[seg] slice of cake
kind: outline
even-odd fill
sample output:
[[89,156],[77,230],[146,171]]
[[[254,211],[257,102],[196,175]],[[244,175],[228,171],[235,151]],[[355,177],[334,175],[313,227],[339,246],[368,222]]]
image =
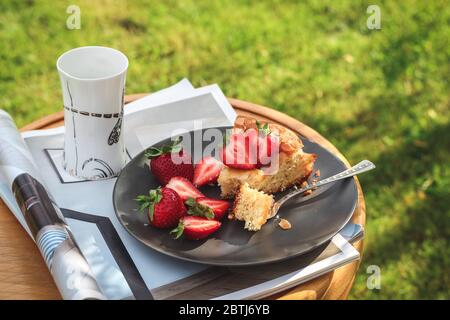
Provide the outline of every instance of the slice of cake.
[[221,196],[224,198],[232,198],[239,189],[241,185],[245,182],[252,186],[253,188],[257,188],[262,185],[264,178],[264,172],[259,169],[245,170],[241,170],[228,167],[223,167],[223,168],[218,178],[218,183],[221,188]]
[[[262,168],[257,169],[245,170],[224,166],[218,178],[218,182],[221,188],[221,196],[225,198],[232,198],[236,193],[244,182],[248,183],[249,187],[270,194],[282,191],[296,184],[300,184],[308,178],[312,171],[317,155],[305,153],[302,149],[303,143],[297,134],[282,126],[275,124],[266,124],[270,134],[276,135],[279,141],[279,153],[276,161],[278,162],[275,170],[269,173]],[[235,124],[235,129],[244,132],[250,129],[258,129],[262,126],[254,120],[246,117],[238,117]]]
[[242,170],[228,167],[224,167],[219,175],[218,182],[221,188],[221,196],[225,198],[232,198],[245,181],[250,187],[269,194],[280,192],[296,184],[300,184],[307,179],[313,170],[314,162],[317,156],[314,154],[303,153],[301,149],[294,153],[289,155],[280,152],[279,161],[279,165],[275,174],[265,174],[262,169]]
[[247,183],[243,183],[239,188],[234,201],[233,212],[235,219],[246,222],[244,228],[253,231],[258,231],[266,223],[274,202],[273,197],[264,193],[251,188]]

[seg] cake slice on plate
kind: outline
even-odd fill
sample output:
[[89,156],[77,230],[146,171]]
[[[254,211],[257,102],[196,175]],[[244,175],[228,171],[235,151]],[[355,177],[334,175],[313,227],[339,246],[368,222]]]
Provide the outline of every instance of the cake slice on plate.
[[229,167],[224,167],[219,175],[218,182],[221,188],[221,196],[224,198],[232,198],[240,187],[242,183],[246,182],[251,187],[257,190],[270,194],[280,192],[296,184],[300,184],[307,179],[312,172],[316,155],[304,153],[301,149],[291,154],[280,153],[278,171],[274,174],[265,174],[263,169],[242,170]]
[[[272,194],[282,191],[296,184],[300,184],[307,179],[313,170],[316,155],[303,152],[303,143],[297,134],[282,126],[270,123],[260,124],[256,120],[245,117],[239,117],[236,121],[232,136],[233,142],[228,144],[228,149],[222,152],[229,158],[222,159],[225,165],[221,170],[218,180],[221,190],[221,196],[225,198],[234,198],[233,214],[236,219],[245,221],[245,230],[258,231],[266,223],[274,202]],[[271,155],[270,162],[263,165],[259,162],[259,149],[269,150]],[[258,153],[258,157],[252,157],[251,148],[255,143]],[[230,162],[230,157],[234,160],[240,156],[241,163]],[[269,148],[266,141],[277,141]],[[249,161],[256,159],[256,162]],[[273,150],[274,146],[278,150]]]
[[232,212],[236,220],[245,221],[245,225],[244,228],[253,231],[258,231],[266,222],[272,208],[274,200],[272,195],[268,195],[264,193],[251,188],[247,183],[243,183],[240,187],[236,195]]
[[[268,132],[278,138],[279,144],[279,149],[278,156],[272,159],[277,162],[275,166],[276,170],[271,172],[267,172],[264,167],[255,168],[247,170],[240,169],[229,166],[224,166],[219,176],[218,181],[221,188],[221,196],[225,198],[232,198],[239,189],[242,183],[246,182],[252,188],[270,194],[276,193],[284,190],[296,184],[300,184],[308,178],[312,171],[317,155],[303,152],[303,143],[297,134],[282,126],[275,124],[267,123]],[[249,129],[258,130],[261,126],[256,120],[244,117],[239,117],[236,121],[234,131],[246,133]]]

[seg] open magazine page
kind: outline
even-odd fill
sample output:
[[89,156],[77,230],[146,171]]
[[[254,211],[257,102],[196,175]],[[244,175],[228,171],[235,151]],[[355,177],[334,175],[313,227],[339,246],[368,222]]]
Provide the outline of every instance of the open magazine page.
[[[116,218],[111,198],[116,179],[97,181],[80,180],[68,175],[62,168],[63,128],[26,132],[21,146],[29,153],[24,153],[28,166],[19,172],[34,171],[39,166],[39,174],[35,178],[43,187],[38,189],[48,192],[59,219],[70,226],[70,233],[87,262],[102,294],[108,299],[165,299],[180,298],[193,299],[226,297],[236,299],[261,297],[271,293],[266,282],[271,281],[270,286],[278,290],[291,286],[333,269],[345,263],[358,258],[358,252],[339,236],[327,245],[311,253],[315,259],[297,260],[290,264],[283,264],[287,269],[279,267],[275,273],[266,268],[264,277],[243,282],[236,280],[244,277],[249,278],[242,269],[217,269],[168,257],[148,248],[129,235]],[[219,88],[214,85],[195,90],[187,79],[176,85],[129,104],[125,109],[125,143],[130,159],[148,146],[165,138],[174,130],[181,128],[192,131],[198,124],[204,127],[232,126],[236,115]],[[3,153],[0,171],[0,195],[24,227],[33,234],[8,183],[12,179],[4,175],[12,170],[4,170],[9,163],[20,163],[21,159],[11,159],[9,153]],[[212,273],[228,275],[222,279],[235,279],[239,286],[217,286],[209,277]],[[12,143],[0,136],[0,142],[20,146],[20,142]],[[62,292],[64,299],[73,299],[77,297],[66,295]],[[212,290],[203,290],[204,286],[210,286]]]

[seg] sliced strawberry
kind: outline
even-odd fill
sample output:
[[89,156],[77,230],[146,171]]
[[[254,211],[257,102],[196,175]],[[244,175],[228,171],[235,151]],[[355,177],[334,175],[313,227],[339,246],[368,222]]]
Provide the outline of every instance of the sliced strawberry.
[[[187,210],[183,200],[181,198],[176,191],[170,188],[168,188],[174,191],[175,191],[175,193],[177,193],[179,200],[179,205],[181,209],[182,213],[182,217],[183,216],[187,214]],[[166,186],[165,188],[167,188]]]
[[252,159],[249,149],[249,137],[246,137],[246,135],[241,133],[235,133],[230,136],[228,143],[220,150],[220,154],[222,162],[226,165],[233,168],[247,170],[256,168],[256,159]]
[[258,153],[259,149],[258,148],[260,137],[258,131],[252,128],[250,128],[244,132],[245,139],[245,148],[246,152],[248,155],[249,163],[254,164],[258,164]]
[[270,134],[271,135],[264,136],[260,134],[258,140],[258,158],[257,160],[258,166],[262,166],[270,164],[271,160],[272,160],[272,156],[276,156],[279,152],[279,141],[278,137],[275,136]]
[[199,197],[203,197],[204,196],[190,181],[183,177],[173,177],[168,183],[166,186],[176,191],[183,202],[187,200],[190,196],[191,197],[195,199]]
[[205,197],[201,197],[196,199],[197,203],[208,207],[211,208],[214,213],[214,219],[219,220],[221,220],[230,207],[230,203],[228,201],[210,198]]
[[204,157],[195,167],[194,172],[193,183],[198,187],[208,184],[211,184],[216,182],[221,170],[224,164],[217,160],[213,157]]
[[166,185],[171,178],[175,176],[180,176],[192,181],[194,173],[194,167],[192,163],[190,155],[183,150],[181,150],[180,140],[178,139],[169,145],[165,145],[159,148],[153,147],[148,149],[145,154],[150,160],[150,169],[153,174],[162,185]]
[[210,220],[206,218],[194,216],[186,216],[181,218],[177,227],[170,232],[174,233],[176,240],[184,234],[185,238],[193,240],[203,239],[207,237],[219,229],[221,225],[221,222],[214,220]]
[[258,132],[257,147],[258,150],[257,155],[257,160],[258,168],[265,165],[269,165],[272,159],[272,153],[275,157],[279,152],[279,140],[277,136],[271,133],[268,123],[262,124],[256,120],[257,132]]
[[148,216],[150,224],[157,228],[172,228],[177,225],[179,219],[185,215],[186,210],[177,193],[173,190],[169,188],[163,188],[161,189],[151,190],[148,195],[141,195],[137,197],[136,202],[138,200],[140,212],[148,208]]
[[[215,214],[213,210],[208,206],[198,203],[196,199],[189,197],[185,202],[186,205],[188,209],[187,212],[188,215],[203,217],[207,218],[208,219],[213,219],[215,218]],[[205,197],[199,197],[201,198],[197,198],[197,199],[201,199]]]
[[204,197],[200,197],[196,199],[192,198],[188,198],[185,202],[188,209],[186,214],[190,215],[204,217],[210,219],[221,220],[229,208],[230,205],[228,201]]

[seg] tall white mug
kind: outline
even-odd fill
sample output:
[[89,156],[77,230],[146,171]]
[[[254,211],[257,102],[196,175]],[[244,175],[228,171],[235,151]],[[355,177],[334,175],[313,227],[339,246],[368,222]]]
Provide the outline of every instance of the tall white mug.
[[126,76],[128,65],[128,58],[119,51],[111,48],[95,46],[87,46],[73,49],[62,54],[57,61],[57,67],[60,77],[62,88],[64,109],[65,133],[63,167],[69,174],[78,178],[92,180],[105,179],[117,176],[126,163],[126,155],[122,131],[123,123],[123,112]]

